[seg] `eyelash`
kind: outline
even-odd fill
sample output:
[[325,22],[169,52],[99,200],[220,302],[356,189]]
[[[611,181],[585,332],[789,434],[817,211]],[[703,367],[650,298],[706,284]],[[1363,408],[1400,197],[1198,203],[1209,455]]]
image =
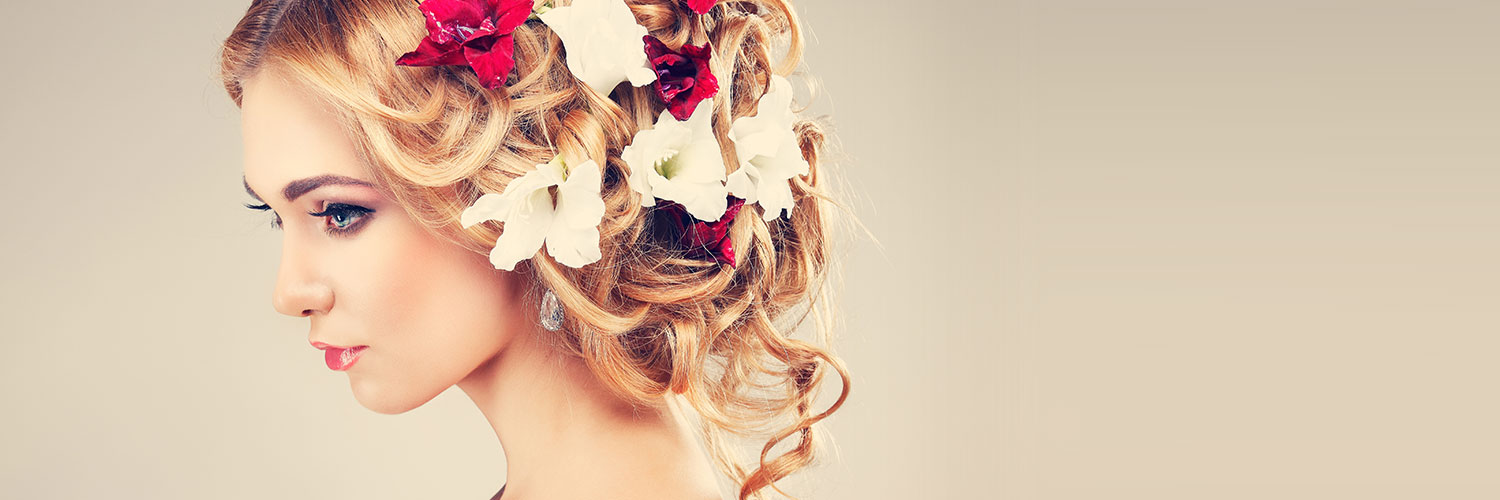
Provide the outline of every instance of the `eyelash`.
[[[355,205],[340,203],[329,203],[324,210],[317,212],[309,212],[310,216],[323,217],[341,216],[346,219],[353,217],[355,221],[344,226],[330,225],[325,227],[325,233],[336,236],[344,236],[351,235],[361,227],[368,214],[376,212],[375,210]],[[268,204],[253,205],[245,204],[246,207],[254,210],[267,211],[271,210]],[[283,222],[278,214],[270,223],[273,228],[281,228]]]
[[[245,204],[244,206],[249,209],[261,211],[272,211],[268,204],[263,204],[255,205],[249,204]],[[281,220],[278,214],[276,215],[271,222],[271,227],[277,229],[281,228]]]

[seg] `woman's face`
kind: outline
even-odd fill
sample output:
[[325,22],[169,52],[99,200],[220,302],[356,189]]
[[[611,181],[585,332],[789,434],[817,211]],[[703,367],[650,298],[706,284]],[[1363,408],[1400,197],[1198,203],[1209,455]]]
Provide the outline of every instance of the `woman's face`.
[[[363,406],[380,413],[400,413],[421,405],[456,383],[500,351],[527,324],[518,320],[520,290],[512,274],[494,269],[486,257],[428,233],[393,201],[375,188],[375,181],[357,156],[353,143],[324,103],[304,93],[270,66],[243,83],[242,112],[245,182],[250,194],[274,212],[283,233],[281,261],[273,296],[274,309],[284,314],[310,318],[309,342],[330,345],[329,365],[339,365],[338,347],[366,346],[345,369],[355,397]],[[325,363],[324,353],[309,347],[307,362]]]

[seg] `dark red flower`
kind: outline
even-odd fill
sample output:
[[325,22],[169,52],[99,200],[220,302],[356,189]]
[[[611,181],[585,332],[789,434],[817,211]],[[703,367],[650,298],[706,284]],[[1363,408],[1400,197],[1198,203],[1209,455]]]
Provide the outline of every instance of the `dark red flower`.
[[685,249],[685,254],[688,258],[703,259],[711,258],[718,262],[735,266],[736,258],[731,240],[728,235],[728,230],[744,203],[743,199],[730,196],[726,212],[716,222],[704,222],[691,217],[682,205],[669,201],[662,202],[657,209],[667,212],[667,216],[678,232],[680,245]]
[[655,37],[648,35],[644,37],[646,54],[658,77],[654,85],[662,101],[666,103],[668,111],[679,121],[686,121],[701,100],[713,97],[718,89],[718,82],[708,66],[713,51],[707,43],[702,46],[683,45],[680,51],[673,51]]
[[717,1],[718,0],[684,0],[686,5],[697,14],[706,14]]
[[418,6],[425,16],[428,34],[415,50],[401,56],[395,64],[410,66],[466,65],[472,68],[485,88],[494,89],[502,86],[514,65],[512,32],[529,17],[532,7],[532,0],[425,0]]

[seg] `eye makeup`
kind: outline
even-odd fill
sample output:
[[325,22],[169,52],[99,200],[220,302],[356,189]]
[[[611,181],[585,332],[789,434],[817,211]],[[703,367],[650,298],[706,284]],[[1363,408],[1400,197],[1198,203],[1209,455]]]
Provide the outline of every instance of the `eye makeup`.
[[322,211],[309,213],[309,215],[328,218],[329,225],[325,225],[325,233],[336,236],[349,236],[360,229],[375,211],[371,209],[356,205],[343,203],[329,202]]
[[[328,202],[322,211],[308,213],[308,215],[316,217],[326,217],[325,233],[334,236],[350,236],[361,228],[376,210],[347,203]],[[245,204],[246,208],[261,211],[272,211],[268,204]],[[274,228],[281,228],[283,221],[277,214],[270,224]]]

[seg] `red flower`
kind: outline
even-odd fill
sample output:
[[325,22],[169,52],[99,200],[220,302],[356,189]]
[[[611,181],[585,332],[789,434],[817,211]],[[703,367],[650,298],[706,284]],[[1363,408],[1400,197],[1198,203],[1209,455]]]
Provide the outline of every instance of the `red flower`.
[[718,0],[685,0],[685,2],[691,10],[698,14],[706,14]]
[[719,220],[711,223],[697,220],[687,213],[682,205],[669,201],[660,204],[658,210],[666,211],[670,220],[676,227],[680,235],[679,242],[686,250],[685,254],[688,258],[703,259],[712,258],[717,262],[736,266],[736,258],[731,240],[727,232],[744,203],[743,199],[729,196],[730,202],[726,211]]
[[532,0],[424,0],[418,7],[425,15],[428,34],[414,51],[404,54],[395,63],[399,65],[416,66],[467,65],[473,69],[486,89],[500,88],[514,66],[512,32],[528,18],[532,8]]
[[654,85],[660,98],[666,103],[668,111],[679,121],[686,121],[701,100],[713,97],[718,89],[718,82],[708,66],[713,51],[706,42],[703,46],[683,45],[680,51],[673,51],[655,37],[648,35],[644,37],[646,55],[658,77]]

